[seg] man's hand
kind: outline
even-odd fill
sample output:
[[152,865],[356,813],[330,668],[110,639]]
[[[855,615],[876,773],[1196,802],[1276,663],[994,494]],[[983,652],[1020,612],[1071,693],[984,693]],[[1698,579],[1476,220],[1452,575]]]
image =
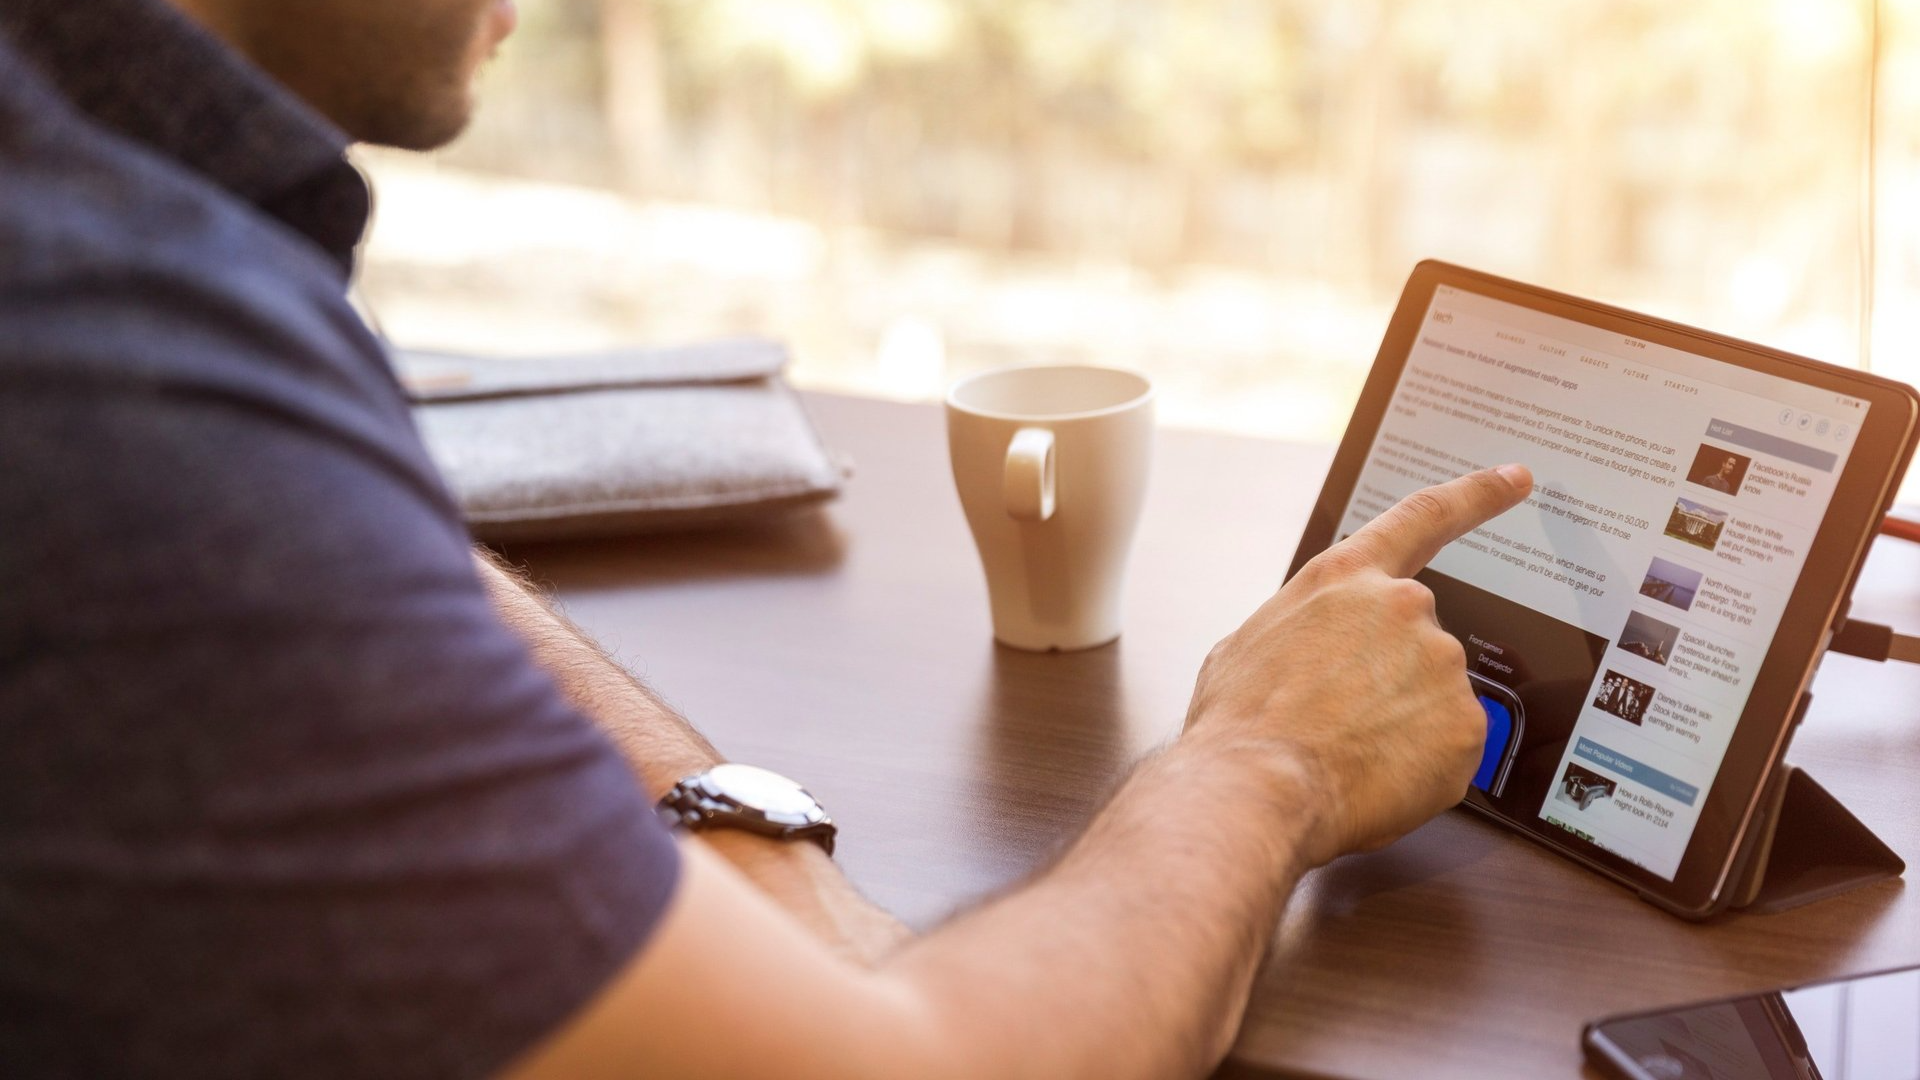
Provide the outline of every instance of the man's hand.
[[1263,756],[1309,792],[1320,818],[1302,853],[1314,866],[1350,851],[1381,847],[1462,799],[1483,750],[1487,723],[1469,688],[1461,644],[1436,623],[1432,592],[1411,579],[1444,545],[1522,501],[1531,489],[1531,475],[1519,465],[1474,474],[1413,494],[1307,564],[1296,577],[1211,652],[1201,672],[1188,719],[1188,739]]

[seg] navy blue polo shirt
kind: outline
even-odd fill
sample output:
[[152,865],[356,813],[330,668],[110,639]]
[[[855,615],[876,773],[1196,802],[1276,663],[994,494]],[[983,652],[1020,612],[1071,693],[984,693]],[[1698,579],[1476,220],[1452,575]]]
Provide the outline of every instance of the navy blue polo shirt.
[[676,852],[625,762],[589,721],[574,711],[487,604],[457,510],[426,456],[380,346],[344,298],[369,199],[338,130],[162,0],[7,0],[0,4],[0,1076],[475,1076],[495,1071],[574,1015],[644,943],[676,885]]

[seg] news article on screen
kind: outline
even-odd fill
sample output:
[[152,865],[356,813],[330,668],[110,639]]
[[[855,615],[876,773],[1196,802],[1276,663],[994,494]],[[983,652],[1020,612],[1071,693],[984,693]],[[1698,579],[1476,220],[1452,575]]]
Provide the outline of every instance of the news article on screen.
[[1667,877],[1675,872],[1828,503],[1864,408],[1819,402],[1807,387],[1467,292],[1443,288],[1426,314],[1339,529],[1349,533],[1416,488],[1515,459],[1532,468],[1537,485],[1525,503],[1443,549],[1429,569],[1594,634],[1608,643],[1538,810],[1540,816]]

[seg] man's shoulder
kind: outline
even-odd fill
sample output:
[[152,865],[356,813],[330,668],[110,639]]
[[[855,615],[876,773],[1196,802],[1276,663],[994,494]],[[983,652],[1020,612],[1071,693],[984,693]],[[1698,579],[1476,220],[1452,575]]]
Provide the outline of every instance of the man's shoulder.
[[0,343],[0,377],[30,372],[37,362],[77,376],[99,373],[94,364],[137,365],[150,376],[171,350],[127,350],[128,341],[159,344],[177,336],[213,343],[255,338],[281,342],[319,320],[338,342],[339,314],[350,313],[336,272],[326,258],[209,181],[125,138],[94,124],[13,53],[5,36],[0,34],[0,176],[8,195],[0,203],[0,310],[10,331]]
[[[23,65],[11,64],[6,36],[0,33],[0,247],[0,455],[15,464],[0,482],[0,505],[51,505],[79,477],[97,484],[132,455],[206,451],[205,469],[180,484],[269,487],[289,481],[269,468],[312,470],[347,459],[373,463],[428,500],[436,518],[452,517],[379,343],[352,311],[337,266],[321,251],[205,178],[91,122]],[[90,499],[86,509],[104,533],[119,525],[199,534],[212,526],[129,499]],[[40,453],[51,441],[62,449],[52,459]]]

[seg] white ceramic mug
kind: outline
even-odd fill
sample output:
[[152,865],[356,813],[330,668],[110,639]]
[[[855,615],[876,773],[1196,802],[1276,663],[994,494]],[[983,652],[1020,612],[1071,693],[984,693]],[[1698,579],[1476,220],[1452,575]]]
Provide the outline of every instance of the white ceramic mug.
[[964,379],[950,390],[945,405],[955,483],[986,572],[995,638],[1007,645],[1028,650],[1083,649],[1108,643],[1120,635],[1125,565],[1145,495],[1152,447],[1154,388],[1147,378],[1131,372],[1094,367],[1058,366],[1001,369]]

